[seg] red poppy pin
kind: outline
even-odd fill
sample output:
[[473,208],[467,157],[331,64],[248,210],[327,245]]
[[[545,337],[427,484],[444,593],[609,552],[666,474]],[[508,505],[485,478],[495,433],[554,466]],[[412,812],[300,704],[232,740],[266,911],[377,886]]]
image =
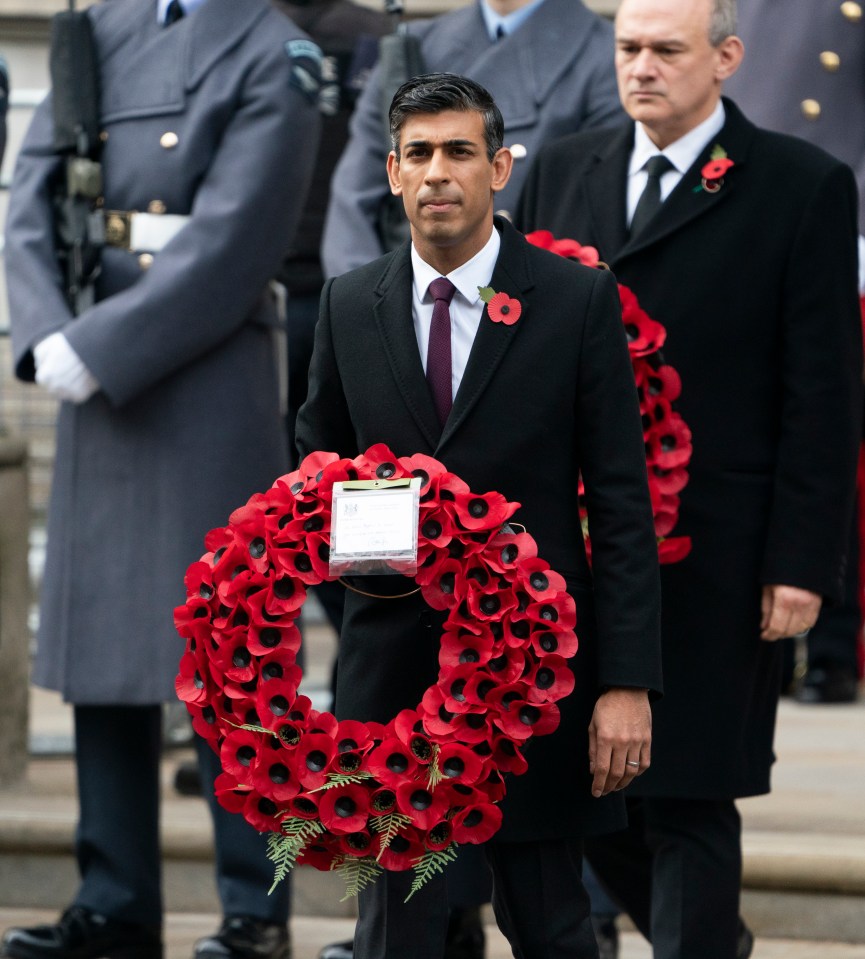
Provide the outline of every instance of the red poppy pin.
[[717,143],[710,154],[710,160],[703,167],[701,171],[701,186],[695,187],[694,192],[704,191],[710,193],[717,193],[723,185],[725,175],[735,164],[728,156],[726,151]]
[[487,304],[487,310],[491,321],[508,325],[514,325],[521,315],[522,309],[521,303],[516,299],[503,292],[497,293],[490,287],[478,287],[481,299]]

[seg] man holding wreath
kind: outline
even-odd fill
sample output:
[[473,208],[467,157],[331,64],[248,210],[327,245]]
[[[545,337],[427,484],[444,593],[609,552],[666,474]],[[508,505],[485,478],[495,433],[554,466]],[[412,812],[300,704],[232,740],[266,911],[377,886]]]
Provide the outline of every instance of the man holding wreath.
[[[598,954],[580,875],[583,836],[619,828],[624,819],[621,790],[650,765],[651,729],[650,698],[660,691],[657,554],[639,413],[615,283],[606,272],[584,268],[531,246],[505,221],[493,217],[493,199],[508,181],[513,157],[502,146],[502,116],[486,89],[465,78],[438,73],[412,79],[398,90],[389,112],[393,146],[387,162],[391,191],[404,199],[413,242],[364,267],[328,282],[323,294],[306,402],[297,421],[298,444],[302,455],[321,449],[349,457],[382,442],[397,455],[432,454],[476,490],[495,490],[522,504],[515,518],[536,538],[540,554],[564,577],[577,606],[576,691],[562,703],[560,728],[530,745],[527,774],[508,782],[503,828],[486,846],[494,877],[495,917],[520,957],[596,959]],[[336,702],[339,717],[385,722],[403,708],[415,705],[437,674],[440,620],[402,578],[367,577],[347,596]],[[441,959],[447,920],[446,886],[440,876],[404,905],[409,883],[404,873],[387,873],[361,894],[355,950],[356,959]],[[592,568],[587,562],[576,491],[582,474],[592,533]],[[486,307],[478,288],[504,295],[510,313]]]

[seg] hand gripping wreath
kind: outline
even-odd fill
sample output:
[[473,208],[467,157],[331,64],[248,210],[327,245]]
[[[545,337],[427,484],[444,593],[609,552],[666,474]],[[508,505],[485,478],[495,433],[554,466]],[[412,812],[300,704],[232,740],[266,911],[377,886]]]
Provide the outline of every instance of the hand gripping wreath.
[[[522,749],[532,736],[551,733],[560,722],[556,701],[571,693],[575,679],[566,661],[577,651],[575,603],[565,590],[565,580],[538,557],[534,538],[506,524],[518,507],[496,492],[477,494],[435,459],[422,455],[399,458],[380,444],[352,460],[318,452],[231,515],[229,525],[206,535],[206,555],[186,571],[187,602],[175,610],[175,624],[186,645],[176,681],[177,694],[188,706],[195,730],[219,753],[223,770],[215,785],[222,806],[240,813],[259,831],[268,832],[278,883],[297,862],[342,871],[351,895],[373,880],[383,870],[416,870],[412,893],[455,856],[456,844],[485,842],[500,827],[506,773],[521,774],[528,768]],[[303,675],[295,660],[302,640],[296,623],[309,586],[327,580],[332,491],[334,481],[421,477],[417,585],[431,608],[448,611],[439,653],[440,672],[415,709],[402,711],[386,724],[338,720],[330,713],[316,711],[297,689]]]

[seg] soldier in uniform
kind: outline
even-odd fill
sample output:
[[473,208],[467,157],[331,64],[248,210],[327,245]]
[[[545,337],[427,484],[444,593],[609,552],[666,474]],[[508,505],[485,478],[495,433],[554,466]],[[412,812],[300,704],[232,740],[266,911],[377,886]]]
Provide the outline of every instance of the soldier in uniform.
[[[797,136],[825,149],[851,166],[857,179],[859,205],[860,293],[865,291],[863,255],[865,228],[865,13],[861,2],[846,0],[739,0],[739,31],[748,53],[738,74],[727,85],[730,94],[756,123],[770,129]],[[807,669],[795,687],[795,698],[804,703],[853,702],[857,696],[861,626],[861,602],[858,563],[860,545],[857,521],[851,527],[843,602],[824,609],[807,638]],[[793,674],[794,640],[786,640],[786,686]]]
[[[512,179],[497,198],[497,211],[512,211],[529,165],[539,147],[548,140],[577,130],[603,125],[622,116],[615,85],[611,25],[587,9],[580,0],[476,0],[472,4],[428,21],[409,23],[409,31],[419,39],[424,68],[430,72],[446,71],[471,77],[490,91],[504,114],[506,142],[515,158]],[[390,194],[384,170],[390,146],[383,116],[380,70],[375,70],[360,100],[352,121],[351,138],[334,175],[323,243],[324,270],[330,277],[368,263],[386,251],[379,232],[379,215]]]
[[[279,321],[268,285],[296,229],[315,159],[318,134],[318,49],[266,0],[113,0],[89,8],[99,60],[106,245],[92,305],[73,315],[64,292],[52,213],[52,190],[62,162],[52,149],[51,98],[38,109],[18,160],[11,194],[6,248],[15,372],[58,398],[57,446],[34,681],[73,703],[80,812],[75,842],[81,886],[57,924],[9,930],[0,951],[12,959],[161,959],[163,954],[158,814],[161,704],[172,698],[181,645],[172,624],[172,609],[184,599],[184,570],[204,552],[203,535],[288,468],[273,332]],[[267,895],[273,877],[263,839],[241,818],[217,808],[210,785],[219,770],[218,757],[205,745],[199,752],[214,819],[217,882],[224,918],[220,930],[195,944],[196,959],[289,959],[288,889]]]

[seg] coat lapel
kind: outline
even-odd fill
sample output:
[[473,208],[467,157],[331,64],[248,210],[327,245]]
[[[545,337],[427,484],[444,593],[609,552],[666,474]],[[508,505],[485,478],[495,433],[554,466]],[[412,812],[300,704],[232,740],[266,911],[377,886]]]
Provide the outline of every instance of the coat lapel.
[[[725,98],[726,121],[720,133],[707,144],[696,161],[684,175],[656,215],[633,241],[629,240],[615,258],[616,262],[643,250],[682,228],[695,219],[706,214],[735,194],[740,173],[745,168],[754,128],[733,103]],[[725,178],[724,185],[715,193],[710,193],[700,188],[702,167],[709,161],[712,150],[716,144],[721,144],[735,165]]]
[[373,309],[384,352],[403,400],[412,416],[428,442],[430,449],[434,449],[439,441],[441,429],[420,357],[412,317],[412,274],[410,246],[407,242],[391,258],[375,289],[375,294],[378,298]]
[[[633,145],[633,123],[628,123],[596,151],[593,166],[589,168],[582,182],[586,205],[590,212],[591,222],[591,238],[596,240],[602,259],[612,260],[627,242],[626,184],[628,163]],[[581,237],[573,237],[581,244],[587,241]]]
[[500,250],[490,285],[497,292],[503,292],[521,301],[522,311],[518,321],[511,325],[492,322],[484,309],[464,373],[449,417],[442,432],[438,445],[439,449],[452,437],[480,399],[514,339],[521,325],[531,321],[530,308],[525,295],[532,287],[533,283],[525,254],[526,240],[506,221],[496,217],[496,224],[502,233]]

